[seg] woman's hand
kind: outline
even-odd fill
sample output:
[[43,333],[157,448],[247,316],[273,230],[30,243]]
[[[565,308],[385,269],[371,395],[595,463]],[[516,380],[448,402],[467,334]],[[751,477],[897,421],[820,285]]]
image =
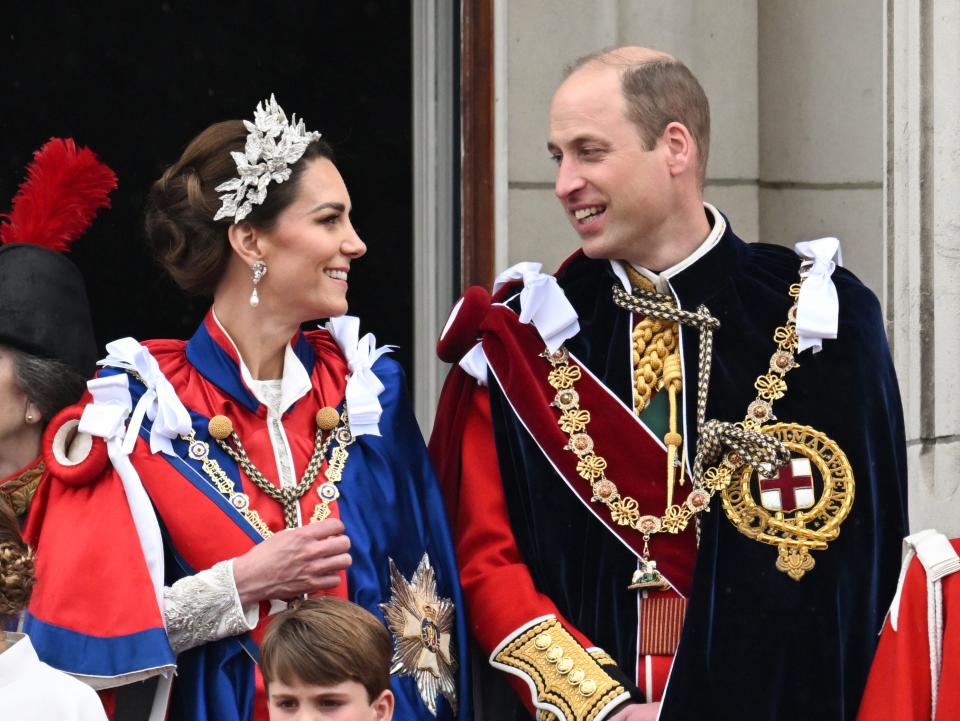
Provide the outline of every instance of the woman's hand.
[[241,603],[245,605],[267,599],[286,599],[335,587],[340,583],[339,571],[351,565],[349,537],[343,535],[344,527],[339,519],[328,519],[301,528],[284,530],[266,539],[246,553],[234,560],[233,572]]
[[630,704],[612,717],[609,721],[656,721],[660,707],[660,702],[655,703],[637,704]]

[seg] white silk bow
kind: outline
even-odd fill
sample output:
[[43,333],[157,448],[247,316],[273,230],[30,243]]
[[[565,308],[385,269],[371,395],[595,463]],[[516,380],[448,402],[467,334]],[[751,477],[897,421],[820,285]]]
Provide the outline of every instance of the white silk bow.
[[351,432],[355,436],[367,434],[381,436],[378,423],[382,413],[382,407],[378,398],[385,388],[372,370],[372,366],[381,356],[392,351],[397,346],[387,345],[377,348],[374,335],[369,333],[359,338],[359,319],[351,315],[329,319],[325,327],[331,334],[345,356],[351,373],[346,386],[346,398],[348,418]]
[[79,431],[103,438],[106,440],[119,439],[121,443],[126,430],[125,422],[132,409],[132,405],[127,375],[125,373],[88,380],[87,387],[93,398],[93,402],[88,404],[84,408],[79,425]]
[[494,294],[507,283],[514,280],[523,280],[524,288],[520,294],[520,309],[519,320],[523,323],[532,323],[537,330],[549,350],[554,351],[570,338],[579,333],[580,328],[576,312],[553,276],[541,272],[542,264],[522,261],[501,273],[496,279],[493,289]]
[[135,371],[146,383],[147,389],[134,410],[129,389],[129,376],[124,373],[93,379],[86,384],[94,400],[84,407],[78,430],[106,439],[109,459],[121,481],[159,607],[163,609],[164,555],[161,533],[154,509],[137,471],[129,458],[145,415],[154,419],[151,435],[151,450],[173,454],[171,439],[173,433],[188,433],[191,428],[189,415],[160,371],[149,351],[132,338],[125,338],[107,345],[108,357],[98,363]]
[[488,382],[488,361],[481,343],[476,343],[461,359],[458,364],[467,374],[471,376],[482,386],[486,386]]
[[81,430],[106,438],[118,437],[122,433],[123,423],[129,414],[129,419],[121,446],[122,452],[127,455],[132,452],[145,415],[151,420],[150,445],[152,453],[162,452],[174,455],[171,439],[189,433],[192,428],[190,416],[148,349],[132,338],[127,337],[110,343],[106,346],[108,354],[98,365],[134,371],[147,388],[133,408],[126,374],[90,380],[88,387],[95,402],[86,406],[81,421]]
[[798,353],[811,347],[815,353],[821,350],[823,340],[837,338],[839,307],[837,291],[831,277],[837,266],[843,266],[839,240],[832,236],[814,240],[795,243],[795,250],[803,259],[800,275],[803,280],[798,301],[796,324],[798,339]]

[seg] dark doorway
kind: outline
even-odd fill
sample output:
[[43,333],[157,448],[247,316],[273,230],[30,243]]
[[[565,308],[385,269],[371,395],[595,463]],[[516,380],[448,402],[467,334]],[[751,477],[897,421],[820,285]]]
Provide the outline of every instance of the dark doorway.
[[6,211],[33,151],[53,136],[68,136],[93,149],[120,177],[111,210],[103,211],[70,254],[86,277],[99,343],[123,336],[189,338],[209,303],[205,298],[185,298],[150,259],[143,243],[142,214],[145,191],[196,133],[212,122],[230,118],[250,118],[257,102],[273,93],[288,113],[295,112],[333,144],[354,205],[354,221],[369,250],[351,274],[350,312],[363,318],[362,328],[375,333],[379,342],[401,345],[396,355],[410,375],[412,352],[412,200],[410,3],[399,0],[359,0],[355,2],[167,2],[19,3],[5,8],[0,46],[2,108],[0,122],[0,210]]

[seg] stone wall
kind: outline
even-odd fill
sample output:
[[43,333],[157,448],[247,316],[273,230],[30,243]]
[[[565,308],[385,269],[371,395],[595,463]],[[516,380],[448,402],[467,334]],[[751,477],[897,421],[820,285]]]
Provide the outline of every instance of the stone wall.
[[882,288],[883,178],[882,32],[883,26],[882,5],[874,0],[838,3],[833,0],[809,0],[799,3],[788,0],[760,0],[759,5],[760,228],[761,240],[792,245],[795,241],[828,235],[840,237],[846,265],[880,296]]
[[960,87],[957,82],[960,60],[960,0],[886,0],[884,21],[885,93],[885,310],[904,403],[910,473],[911,524],[914,530],[930,526],[960,536],[960,474],[960,385],[957,381],[960,352],[960,315],[957,311],[960,286]]

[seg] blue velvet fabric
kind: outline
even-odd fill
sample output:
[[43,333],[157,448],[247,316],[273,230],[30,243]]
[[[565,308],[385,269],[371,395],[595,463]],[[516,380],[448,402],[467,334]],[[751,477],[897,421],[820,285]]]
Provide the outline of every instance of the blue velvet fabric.
[[[856,498],[836,540],[826,550],[813,553],[817,566],[797,582],[775,568],[776,548],[753,541],[737,531],[714,498],[710,513],[701,514],[702,532],[685,626],[660,717],[661,721],[687,721],[698,719],[854,721],[884,614],[895,590],[900,560],[900,539],[907,533],[905,444],[900,400],[878,301],[850,272],[839,268],[834,274],[840,308],[838,340],[826,340],[820,353],[805,352],[787,379],[790,391],[774,406],[778,419],[809,425],[835,440],[850,460],[856,480]],[[626,589],[636,558],[582,506],[561,482],[514,415],[499,388],[492,384],[490,398],[501,471],[514,533],[537,586],[556,603],[561,612],[632,675],[636,664],[637,596]],[[755,396],[754,380],[768,368],[774,329],[783,324],[791,303],[787,288],[798,280],[799,258],[786,247],[742,243],[729,227],[717,245],[703,258],[670,280],[683,308],[691,310],[704,303],[722,324],[715,337],[707,417],[738,422]],[[631,399],[629,360],[630,315],[611,303],[611,287],[619,283],[608,262],[576,256],[558,274],[558,280],[580,316],[581,331],[567,346],[629,406]],[[682,329],[686,393],[687,445],[691,460],[696,439],[694,379],[698,352],[697,332]],[[502,718],[527,718],[519,705]]]
[[253,709],[255,688],[254,663],[238,639],[230,638],[203,645],[180,654],[177,660],[177,673],[168,716],[170,721],[250,721],[253,717]]
[[[472,719],[466,623],[458,573],[444,507],[432,466],[406,394],[402,369],[391,359],[382,357],[373,368],[386,388],[379,398],[384,411],[380,425],[381,437],[361,435],[349,449],[350,457],[340,489],[339,512],[351,540],[353,562],[347,573],[351,600],[383,618],[379,605],[391,597],[388,557],[393,560],[401,574],[409,581],[426,551],[435,572],[438,596],[452,599],[457,610],[453,640],[459,665],[458,678],[459,711],[455,715],[445,699],[438,700],[436,718],[445,721]],[[392,689],[396,696],[395,719],[433,719],[420,697],[413,676],[395,675],[392,679]]]

